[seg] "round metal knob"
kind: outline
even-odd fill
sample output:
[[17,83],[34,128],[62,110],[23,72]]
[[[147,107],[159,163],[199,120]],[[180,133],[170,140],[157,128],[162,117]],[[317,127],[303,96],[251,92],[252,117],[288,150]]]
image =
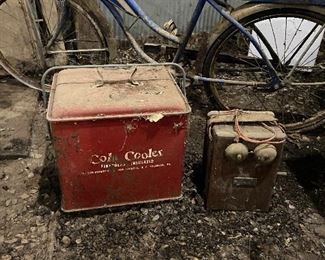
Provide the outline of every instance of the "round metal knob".
[[240,162],[244,161],[247,157],[249,152],[247,147],[244,144],[240,143],[234,143],[230,145],[225,149],[225,154],[227,158],[236,162]]
[[272,162],[276,159],[277,155],[277,151],[275,146],[270,144],[261,144],[254,149],[254,154],[257,161],[262,164],[268,164]]

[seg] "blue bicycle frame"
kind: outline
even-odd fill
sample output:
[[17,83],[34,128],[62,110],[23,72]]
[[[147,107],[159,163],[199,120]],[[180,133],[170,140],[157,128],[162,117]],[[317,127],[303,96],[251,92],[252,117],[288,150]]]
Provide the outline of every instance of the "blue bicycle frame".
[[[175,43],[179,44],[179,47],[173,61],[175,63],[179,62],[185,50],[185,48],[191,36],[199,18],[206,3],[208,3],[227,20],[238,28],[241,32],[254,46],[260,54],[264,61],[272,77],[272,87],[276,89],[280,86],[281,81],[276,71],[267,57],[265,53],[254,37],[237,21],[227,12],[220,6],[220,2],[215,0],[198,0],[197,4],[194,11],[184,37],[182,39],[164,30],[151,19],[145,13],[135,0],[101,0],[102,3],[108,8],[127,37],[137,52],[148,62],[154,63],[155,61],[145,53],[143,51],[126,27],[123,19],[117,8],[119,8],[132,15],[139,18],[149,27],[155,32],[167,39]],[[287,1],[279,0],[253,0],[254,3],[277,3],[281,2],[303,4],[325,5],[324,0],[285,0]],[[209,79],[201,79],[209,81]]]

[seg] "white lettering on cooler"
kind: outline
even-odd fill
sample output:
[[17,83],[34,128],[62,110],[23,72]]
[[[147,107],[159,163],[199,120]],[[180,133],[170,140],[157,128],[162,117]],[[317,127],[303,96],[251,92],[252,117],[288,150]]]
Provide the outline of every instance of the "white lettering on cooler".
[[[124,154],[124,160],[131,162],[136,161],[143,161],[145,165],[145,163],[153,163],[153,159],[156,158],[163,157],[163,150],[155,150],[151,148],[144,152],[129,151]],[[114,153],[108,153],[106,154],[99,154],[101,155],[95,154],[91,155],[90,162],[93,165],[105,164],[110,163],[116,163],[120,162],[118,156],[113,154]]]
[[91,164],[96,165],[104,163],[111,162],[113,161],[113,154],[111,153],[106,154],[108,155],[98,155],[96,154],[92,155],[90,160]]
[[126,153],[125,154],[125,160],[129,161],[133,161],[142,159],[143,160],[155,158],[164,156],[163,155],[163,150],[154,150],[151,148],[146,152],[141,153],[139,152],[130,151]]

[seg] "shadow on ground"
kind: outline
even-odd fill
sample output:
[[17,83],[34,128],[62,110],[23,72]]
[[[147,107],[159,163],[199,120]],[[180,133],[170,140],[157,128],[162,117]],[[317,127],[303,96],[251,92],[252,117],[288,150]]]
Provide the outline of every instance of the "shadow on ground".
[[325,218],[325,157],[318,155],[313,156],[306,156],[306,157],[288,161],[287,164],[290,169],[295,175],[299,183],[304,189],[311,199],[321,215]]

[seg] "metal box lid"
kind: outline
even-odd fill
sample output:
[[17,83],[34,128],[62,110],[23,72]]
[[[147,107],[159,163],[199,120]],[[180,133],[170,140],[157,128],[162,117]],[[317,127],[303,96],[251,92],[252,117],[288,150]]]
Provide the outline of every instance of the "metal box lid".
[[64,70],[55,75],[51,91],[47,119],[50,121],[72,121],[93,120],[109,118],[115,118],[130,117],[134,116],[147,118],[151,121],[157,121],[167,115],[187,114],[191,110],[185,97],[180,90],[171,74],[164,66],[152,67],[131,66],[126,68],[86,68],[70,69]]
[[[258,140],[262,140],[270,138],[274,136],[275,134],[275,140],[281,140],[286,138],[286,134],[283,132],[281,128],[274,126],[267,129],[261,125],[243,125],[241,127],[243,134],[249,138],[253,138]],[[226,138],[234,138],[238,137],[238,133],[234,129],[233,125],[222,124],[220,125],[214,125],[212,129],[213,129],[213,135],[216,136]]]
[[284,131],[277,122],[277,120],[273,112],[267,111],[251,111],[231,110],[229,111],[211,111],[208,115],[208,130],[210,134],[220,137],[237,138],[239,137],[239,129],[243,136],[251,139],[262,140],[266,140],[272,138],[279,140],[283,140],[287,137]]

